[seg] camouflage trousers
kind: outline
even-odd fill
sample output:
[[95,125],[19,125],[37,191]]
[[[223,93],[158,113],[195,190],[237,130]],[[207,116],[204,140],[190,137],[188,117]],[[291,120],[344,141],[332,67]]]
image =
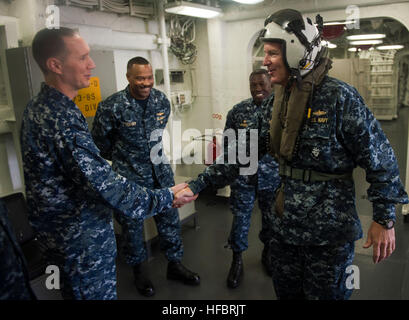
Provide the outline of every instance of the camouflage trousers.
[[290,245],[277,240],[273,239],[271,243],[270,251],[273,270],[273,282],[275,291],[278,299],[283,300],[292,299],[305,300],[347,300],[351,295],[353,290],[347,288],[347,282],[348,274],[346,271],[347,267],[351,265],[354,257],[354,242],[349,242],[343,245],[335,246],[300,246]]
[[60,273],[60,277],[61,293],[63,298],[69,300],[113,300],[117,299],[116,280],[116,243],[113,229],[97,234],[102,240],[99,246],[86,244],[82,247],[70,246],[68,245],[62,248],[45,248],[44,255],[48,265],[53,265],[57,266]]
[[64,299],[87,300],[117,300],[116,281],[116,265],[114,257],[105,256],[100,260],[104,259],[103,265],[96,263],[93,266],[91,261],[85,264],[87,269],[86,272],[80,272],[80,270],[75,270],[74,267],[80,268],[75,260],[67,260],[65,264],[64,270],[61,274],[62,285],[61,292]]
[[257,190],[256,185],[246,184],[239,180],[237,180],[231,185],[230,208],[233,214],[233,219],[232,226],[228,241],[229,245],[234,252],[241,252],[247,250],[248,246],[248,235],[250,227],[251,217],[255,201],[257,197],[261,213],[262,223],[262,227],[259,233],[259,239],[266,245],[268,245],[272,236],[272,207],[274,202],[275,196],[274,190],[267,189],[265,190]]
[[[178,210],[173,207],[166,212],[153,216],[155,221],[159,237],[161,251],[165,252],[168,261],[181,261],[183,254],[183,246],[180,233],[180,222]],[[115,214],[116,219],[122,227],[122,232],[124,245],[123,247],[126,263],[133,266],[147,260],[148,256],[143,236],[143,230],[144,224],[139,222],[139,223],[120,214]]]

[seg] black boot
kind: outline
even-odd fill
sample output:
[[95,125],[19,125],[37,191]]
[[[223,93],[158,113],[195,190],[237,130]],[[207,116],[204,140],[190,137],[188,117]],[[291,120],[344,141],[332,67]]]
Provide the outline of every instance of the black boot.
[[198,274],[191,271],[184,267],[181,262],[173,261],[169,261],[167,271],[167,279],[176,280],[183,282],[184,284],[191,285],[199,285],[200,283],[200,278]]
[[271,258],[270,251],[270,246],[266,245],[265,245],[263,250],[262,253],[262,263],[264,267],[265,272],[271,277],[273,273],[272,268]]
[[239,286],[241,282],[243,275],[243,264],[241,252],[233,252],[233,259],[229,272],[227,280],[227,286],[230,288],[235,288]]
[[134,283],[139,293],[144,296],[149,297],[153,296],[155,294],[155,290],[152,283],[144,272],[142,272],[141,264],[140,264],[133,266],[134,279]]

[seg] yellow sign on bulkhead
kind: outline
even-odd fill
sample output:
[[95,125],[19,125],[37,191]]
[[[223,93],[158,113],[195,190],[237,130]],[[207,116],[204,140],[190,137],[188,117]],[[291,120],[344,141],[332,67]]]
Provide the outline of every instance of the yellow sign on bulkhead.
[[100,82],[98,77],[90,77],[90,86],[86,88],[81,89],[78,91],[78,95],[74,98],[74,102],[79,108],[84,116],[85,117],[94,117],[98,106],[98,104],[101,100]]

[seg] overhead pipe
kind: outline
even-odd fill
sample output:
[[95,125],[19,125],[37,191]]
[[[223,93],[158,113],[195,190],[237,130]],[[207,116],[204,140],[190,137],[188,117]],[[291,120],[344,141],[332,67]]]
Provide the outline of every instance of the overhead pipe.
[[[170,81],[169,70],[168,47],[166,31],[165,17],[164,4],[164,0],[157,0],[157,7],[159,23],[161,49],[162,49],[163,68],[164,88],[165,93],[172,106],[171,97]],[[180,157],[181,151],[178,147],[181,143],[174,143],[174,139],[180,139],[180,137],[174,136],[173,117],[172,107],[171,109],[171,113],[168,120],[168,124],[170,144],[170,161],[171,167],[174,173],[176,173],[176,165],[174,161]]]
[[159,22],[160,32],[161,45],[163,64],[164,89],[165,93],[169,100],[171,97],[169,69],[168,48],[166,30],[165,17],[164,4],[164,0],[157,0],[157,5]]
[[94,49],[103,49],[126,50],[159,50],[158,41],[158,35],[154,34],[139,33],[133,32],[116,31],[106,27],[93,26],[87,25],[66,23],[64,26],[78,30],[81,35],[87,42],[90,47]]
[[[380,6],[387,6],[401,4],[407,4],[407,1],[396,1],[392,4],[383,0],[374,0],[370,1],[364,0],[355,0],[351,4],[350,0],[327,1],[325,0],[307,0],[300,2],[297,6],[297,10],[304,14],[319,12],[335,11],[339,10],[341,14],[334,18],[336,19],[342,17],[346,19],[349,15],[346,11],[349,5],[353,5],[359,7],[362,15],[362,8],[372,8],[377,11],[375,16],[379,16],[379,12],[383,12]],[[224,7],[223,15],[221,18],[223,21],[230,22],[254,19],[264,19],[272,13],[282,9],[286,9],[289,7],[287,1],[278,0],[274,0],[269,2],[267,1],[250,7],[246,5],[229,4]],[[395,8],[394,12],[399,13],[399,9]],[[408,11],[403,10],[403,14]]]

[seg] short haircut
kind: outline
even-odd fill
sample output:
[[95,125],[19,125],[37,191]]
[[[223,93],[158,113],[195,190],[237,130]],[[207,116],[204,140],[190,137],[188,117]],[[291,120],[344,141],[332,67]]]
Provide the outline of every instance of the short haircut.
[[35,60],[44,74],[48,74],[48,71],[46,63],[49,58],[54,57],[60,57],[66,52],[66,48],[63,37],[72,37],[78,34],[78,32],[69,28],[61,27],[58,29],[50,29],[46,28],[39,31],[35,36],[32,43],[32,52]]
[[257,69],[255,70],[251,73],[249,77],[249,81],[251,81],[252,77],[256,75],[265,75],[267,77],[269,76],[268,71],[265,69]]
[[141,65],[150,65],[149,61],[142,57],[138,56],[129,60],[127,64],[127,71],[129,71],[131,69],[132,65],[136,64]]

